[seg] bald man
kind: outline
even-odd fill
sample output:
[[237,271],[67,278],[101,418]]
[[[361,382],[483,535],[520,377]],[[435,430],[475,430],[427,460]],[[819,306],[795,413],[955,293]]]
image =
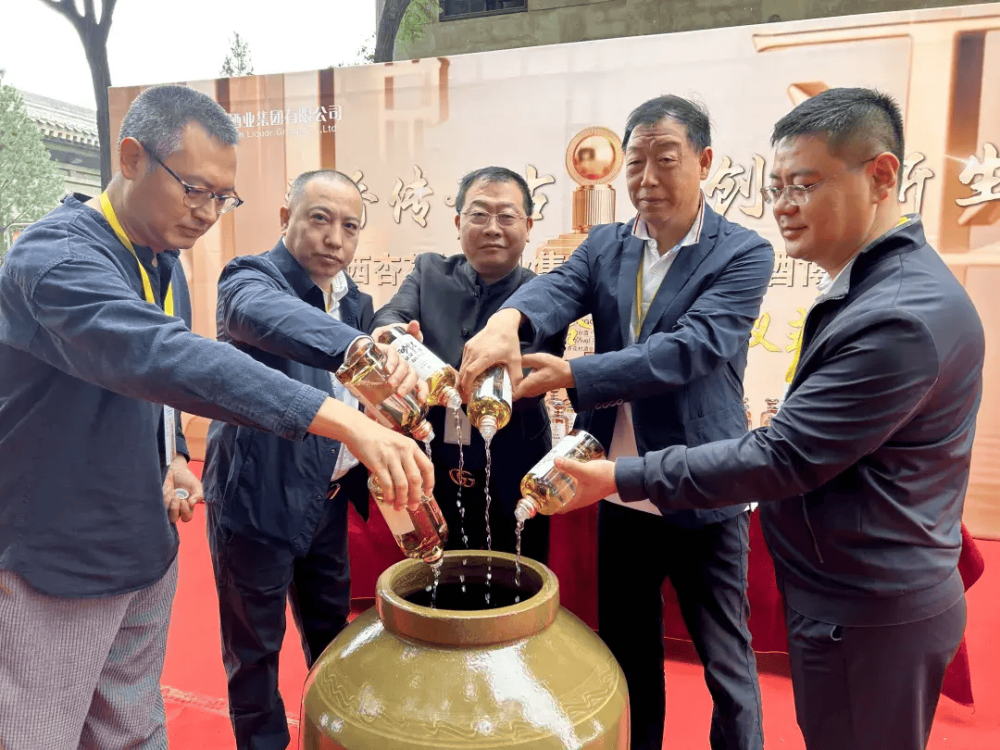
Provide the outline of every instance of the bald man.
[[[209,523],[208,534],[219,597],[223,655],[228,678],[230,713],[238,748],[260,750],[287,748],[289,738],[284,706],[278,691],[278,656],[285,630],[285,600],[288,596],[309,666],[345,625],[350,608],[347,503],[353,501],[363,516],[367,517],[367,472],[340,442],[312,436],[301,442],[287,441],[257,430],[214,422],[209,431],[204,481]],[[218,286],[218,337],[292,378],[319,388],[356,408],[358,402],[332,377],[350,344],[368,328],[373,316],[372,297],[361,292],[345,271],[353,259],[360,233],[362,200],[353,180],[330,169],[301,174],[294,182],[279,215],[283,235],[274,248],[262,255],[237,257],[224,268]],[[389,347],[386,352],[401,374],[410,372]]]

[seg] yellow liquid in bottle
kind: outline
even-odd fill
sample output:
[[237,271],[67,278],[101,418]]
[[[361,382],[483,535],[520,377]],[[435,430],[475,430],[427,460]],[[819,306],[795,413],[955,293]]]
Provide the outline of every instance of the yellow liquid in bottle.
[[558,511],[572,500],[576,493],[577,483],[575,479],[555,467],[554,458],[563,457],[585,462],[604,458],[604,451],[599,442],[588,433],[581,430],[573,430],[555,445],[523,478],[520,487],[523,498],[518,504],[514,514],[519,521],[531,517],[540,512],[545,515],[550,515]]
[[503,365],[495,365],[485,371],[473,382],[473,394],[468,407],[468,416],[472,425],[476,427],[487,441],[500,429],[506,426],[510,421],[512,404],[512,389],[509,374]]
[[444,406],[453,409],[461,408],[461,397],[457,389],[458,383],[458,374],[455,369],[442,360],[421,342],[411,335],[400,325],[384,331],[379,338],[380,343],[392,345],[398,353],[428,385],[428,404]]
[[384,357],[370,338],[366,337],[359,342],[356,350],[349,353],[343,366],[336,372],[336,376],[376,417],[380,423],[389,428],[405,431],[419,440],[429,440],[433,438],[433,430],[425,419],[426,409],[411,392],[401,397],[388,381],[389,374]]
[[421,559],[431,565],[441,559],[448,536],[448,526],[434,497],[424,497],[419,507],[415,509],[396,510],[392,503],[386,502],[377,478],[371,475],[368,485],[370,491],[404,555],[413,559]]

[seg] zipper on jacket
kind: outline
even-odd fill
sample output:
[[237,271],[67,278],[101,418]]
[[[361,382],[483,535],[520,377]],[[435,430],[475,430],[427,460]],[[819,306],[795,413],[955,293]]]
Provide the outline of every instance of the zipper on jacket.
[[808,530],[816,553],[820,563],[824,563],[825,562],[820,550],[818,543],[809,519],[807,510],[806,499],[804,495],[802,495],[802,508],[805,524]]

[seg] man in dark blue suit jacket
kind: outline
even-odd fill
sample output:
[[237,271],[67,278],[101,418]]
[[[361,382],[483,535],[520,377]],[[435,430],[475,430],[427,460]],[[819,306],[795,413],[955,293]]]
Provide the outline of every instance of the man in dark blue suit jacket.
[[[598,226],[561,267],[521,288],[466,347],[462,374],[464,383],[494,361],[506,361],[513,374],[532,369],[515,391],[520,398],[566,386],[580,415],[577,426],[594,434],[612,457],[634,455],[676,444],[695,446],[747,432],[742,387],[750,335],[774,265],[771,245],[755,233],[730,222],[708,207],[700,188],[712,162],[708,113],[687,100],[667,95],[644,103],[629,116],[624,137],[627,188],[639,215],[631,222]],[[660,750],[663,741],[664,701],[661,585],[668,577],[675,589],[684,619],[702,662],[715,705],[710,734],[712,750],[755,750],[763,746],[759,689],[747,621],[748,506],[734,486],[731,505],[711,511],[690,510],[663,514],[652,504],[624,506],[616,495],[601,505],[599,517],[599,633],[623,666],[630,692],[633,749]],[[586,314],[593,315],[596,354],[568,361],[542,354],[519,356],[519,335],[537,341]]]
[[[350,608],[347,503],[351,500],[366,519],[368,506],[367,471],[338,441],[311,435],[299,443],[246,427],[213,422],[208,437],[204,481],[209,523],[208,533],[219,598],[224,662],[227,670],[231,718],[239,750],[275,750],[288,747],[289,737],[284,706],[278,691],[278,657],[285,630],[286,595],[301,636],[307,664],[311,665],[346,624]],[[236,258],[227,265],[219,280],[218,336],[261,362],[356,407],[358,402],[331,379],[351,343],[368,329],[374,315],[372,297],[361,292],[344,271],[353,258],[360,230],[361,196],[355,184],[341,173],[328,170],[303,174],[294,181],[281,216],[283,238],[267,253]],[[417,378],[389,347],[382,348],[402,379],[401,393],[413,387]]]

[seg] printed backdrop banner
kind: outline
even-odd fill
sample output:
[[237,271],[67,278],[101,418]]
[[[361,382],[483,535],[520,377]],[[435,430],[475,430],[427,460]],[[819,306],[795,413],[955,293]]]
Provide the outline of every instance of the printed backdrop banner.
[[[229,112],[241,135],[237,188],[247,205],[225,216],[182,260],[192,285],[195,331],[214,338],[217,278],[228,259],[269,250],[279,238],[278,213],[291,180],[303,171],[332,167],[352,176],[363,192],[364,226],[350,274],[380,305],[389,299],[421,252],[459,253],[454,206],[458,180],[468,171],[487,165],[507,166],[525,176],[537,204],[524,263],[542,273],[563,262],[595,223],[630,220],[634,213],[625,188],[620,140],[626,116],[638,103],[668,92],[702,101],[712,114],[714,161],[704,188],[709,203],[727,217],[759,232],[775,245],[776,261],[770,288],[751,336],[746,391],[755,426],[772,401],[779,399],[821,272],[815,265],[790,259],[759,191],[767,179],[772,125],[798,103],[830,87],[872,86],[896,96],[905,113],[907,146],[899,194],[908,212],[920,211],[929,237],[973,297],[987,330],[986,388],[980,412],[965,522],[976,536],[1000,539],[1000,300],[1000,101],[1000,63],[1000,8],[992,4],[901,12],[538,47],[338,69],[185,83],[215,98]],[[110,110],[113,134],[141,87],[111,89]],[[571,327],[567,356],[586,356],[593,342],[588,322],[584,319]],[[190,430],[204,434],[204,425],[195,419]]]

